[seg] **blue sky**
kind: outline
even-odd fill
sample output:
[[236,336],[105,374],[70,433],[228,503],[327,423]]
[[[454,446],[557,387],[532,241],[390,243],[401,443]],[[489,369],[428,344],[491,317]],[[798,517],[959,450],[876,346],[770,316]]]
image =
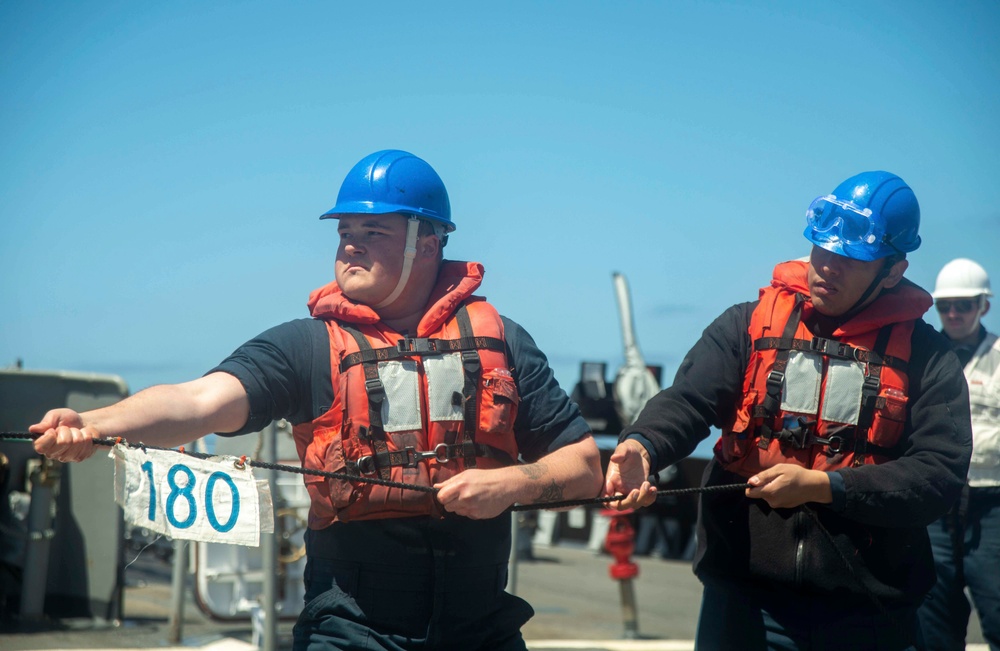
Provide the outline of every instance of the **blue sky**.
[[[358,159],[380,148],[404,148],[430,161],[447,184],[458,229],[445,252],[449,258],[481,260],[488,270],[482,293],[529,330],[547,353],[562,385],[572,387],[580,360],[607,360],[611,374],[622,361],[622,347],[611,274],[621,270],[631,283],[638,339],[648,362],[665,365],[667,378],[706,325],[730,304],[754,298],[776,262],[807,254],[803,213],[811,200],[860,170],[887,169],[911,184],[921,204],[923,245],[911,258],[910,278],[930,290],[941,265],[959,255],[979,260],[1000,284],[1000,40],[1000,4],[993,2],[567,2],[449,3],[219,2],[12,2],[0,4],[0,367],[22,358],[26,368],[118,373],[133,389],[200,376],[244,341],[272,325],[305,315],[308,292],[331,279],[336,224],[316,218],[333,204],[342,178]],[[983,322],[1000,330],[999,306]]]

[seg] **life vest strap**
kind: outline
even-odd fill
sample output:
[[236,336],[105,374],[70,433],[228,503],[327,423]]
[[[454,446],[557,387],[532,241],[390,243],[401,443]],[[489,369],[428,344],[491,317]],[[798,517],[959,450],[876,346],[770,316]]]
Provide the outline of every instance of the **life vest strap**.
[[[365,378],[365,386],[369,409],[369,426],[367,430],[362,427],[359,432],[360,437],[367,440],[370,447],[378,454],[388,452],[388,447],[383,426],[381,412],[382,404],[386,397],[385,389],[378,373],[377,363],[371,362],[364,362],[363,367]],[[349,333],[355,340],[361,352],[372,352],[372,348],[365,335],[356,328],[347,324],[342,324],[343,329]],[[376,467],[380,478],[388,482],[391,477],[389,467],[382,468]]]
[[[873,424],[876,409],[878,405],[881,377],[882,365],[874,362],[868,364],[862,388],[862,404],[858,419],[856,432],[866,433]],[[880,328],[874,346],[874,352],[880,358],[884,359],[886,350],[890,339],[893,326],[891,324]],[[855,439],[855,453],[853,463],[857,466],[862,465],[867,454],[873,446],[867,442],[867,436],[860,436]]]
[[362,457],[356,461],[347,461],[348,473],[366,476],[374,474],[380,470],[395,466],[407,468],[416,468],[421,461],[432,461],[444,464],[461,457],[465,459],[470,447],[474,455],[481,458],[495,459],[506,465],[514,465],[515,461],[505,452],[492,446],[476,443],[469,444],[461,443],[451,445],[442,443],[438,445],[431,451],[419,451],[411,446],[398,451],[384,451]]
[[395,346],[380,348],[370,347],[345,355],[340,364],[341,373],[356,365],[361,364],[457,352],[465,353],[486,350],[501,352],[505,351],[505,344],[503,340],[491,337],[463,336],[457,339],[417,338],[402,338]]
[[863,363],[890,367],[903,372],[907,371],[908,365],[906,361],[890,356],[879,354],[878,352],[856,347],[836,340],[819,337],[814,337],[810,339],[801,339],[781,337],[763,337],[754,341],[754,349],[758,351],[771,349],[780,351],[793,350],[808,352],[815,352],[830,357],[853,360]]
[[[758,419],[766,419],[771,417],[771,416],[762,405],[755,405],[751,411],[751,417]],[[888,402],[886,397],[882,396],[877,396],[874,400],[874,406],[876,410],[883,409],[885,408]]]
[[877,454],[883,456],[896,456],[893,450],[868,442],[866,437],[858,435],[858,430],[852,426],[846,427],[843,432],[832,433],[822,437],[815,434],[816,421],[809,421],[799,418],[797,427],[786,427],[779,430],[772,429],[767,423],[759,425],[760,440],[758,446],[766,448],[762,441],[778,440],[780,444],[789,446],[797,450],[802,450],[814,445],[825,446],[829,448],[824,452],[829,456],[853,450],[857,455],[860,448],[862,454]]
[[[477,348],[463,349],[461,353],[465,380],[463,391],[464,404],[463,453],[466,468],[472,468],[477,466],[475,441],[479,418],[478,410],[479,402],[478,398],[480,379],[482,371],[482,363]],[[462,340],[475,340],[471,320],[467,306],[463,303],[455,314]],[[505,345],[503,341],[495,340],[500,342],[501,350],[505,350]]]
[[[782,397],[784,375],[788,364],[790,349],[778,349],[775,361],[766,380],[766,393],[762,401],[762,405],[769,415],[777,414],[780,408]],[[805,297],[801,294],[796,294],[793,309],[784,327],[781,339],[792,340],[800,322]]]

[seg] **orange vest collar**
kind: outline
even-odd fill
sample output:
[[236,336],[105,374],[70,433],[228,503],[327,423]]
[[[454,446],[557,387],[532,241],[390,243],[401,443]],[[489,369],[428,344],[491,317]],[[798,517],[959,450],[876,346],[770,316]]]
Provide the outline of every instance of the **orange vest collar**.
[[[483,266],[476,262],[445,261],[441,266],[436,284],[432,291],[415,336],[424,337],[439,330],[441,326],[456,309],[460,303],[468,298],[482,283],[484,272]],[[313,318],[333,319],[360,324],[373,324],[380,321],[380,317],[372,307],[352,300],[344,294],[335,280],[311,292],[307,305]]]
[[[872,331],[890,323],[912,320],[922,317],[933,304],[933,300],[928,292],[904,278],[896,287],[880,293],[876,299],[863,310],[838,327],[831,335],[836,338]],[[802,294],[807,298],[803,308],[803,318],[808,319],[813,309],[808,286],[808,262],[796,260],[778,264],[774,270],[771,286]],[[767,289],[763,288],[761,294]]]

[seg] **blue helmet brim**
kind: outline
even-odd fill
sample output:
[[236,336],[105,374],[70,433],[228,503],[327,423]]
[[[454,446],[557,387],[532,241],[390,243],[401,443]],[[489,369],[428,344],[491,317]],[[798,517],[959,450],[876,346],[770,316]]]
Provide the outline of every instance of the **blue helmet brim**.
[[415,209],[410,206],[369,202],[345,202],[337,204],[318,218],[322,219],[336,219],[345,214],[392,214],[396,213],[416,216],[431,221],[443,224],[447,233],[456,230],[455,224],[449,220],[432,211],[424,209]]

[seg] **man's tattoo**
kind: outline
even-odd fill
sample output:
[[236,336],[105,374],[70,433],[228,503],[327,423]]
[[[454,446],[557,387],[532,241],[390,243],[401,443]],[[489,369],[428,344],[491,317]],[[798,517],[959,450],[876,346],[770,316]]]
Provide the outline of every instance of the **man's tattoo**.
[[[533,503],[557,502],[563,500],[563,487],[551,479],[549,485],[543,489],[540,495]],[[517,468],[531,479],[536,480],[542,479],[548,471],[547,465],[541,463],[535,463],[517,466]]]
[[516,466],[519,470],[525,474],[531,479],[539,479],[543,477],[547,471],[545,464],[535,463],[533,464],[529,464]]
[[558,502],[563,500],[564,495],[562,486],[558,485],[555,481],[551,481],[550,485],[544,489],[540,496],[536,499],[534,503]]

